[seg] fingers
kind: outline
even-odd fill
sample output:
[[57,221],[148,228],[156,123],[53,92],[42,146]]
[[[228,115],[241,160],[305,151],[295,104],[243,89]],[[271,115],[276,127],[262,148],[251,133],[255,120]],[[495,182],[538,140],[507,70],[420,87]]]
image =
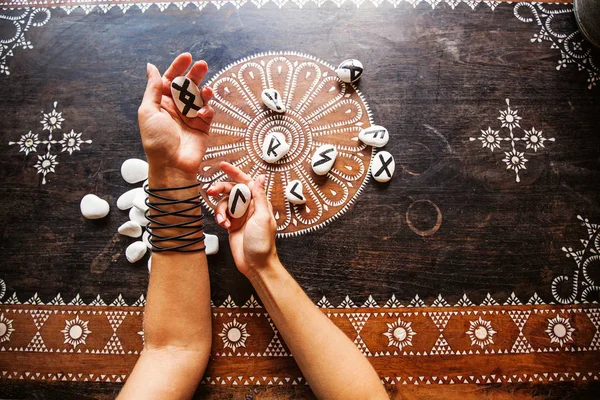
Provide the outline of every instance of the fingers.
[[208,66],[205,61],[201,60],[194,63],[192,67],[186,76],[193,81],[196,86],[200,86],[201,82],[208,71]]
[[148,63],[147,68],[148,80],[147,85],[142,102],[140,107],[140,111],[157,111],[160,109],[160,105],[162,97],[162,81],[158,69],[152,64]]
[[227,174],[231,180],[237,183],[243,183],[247,185],[253,182],[253,179],[248,175],[238,168],[229,163],[225,162],[221,162],[220,165],[221,170]]
[[272,212],[270,206],[269,208],[270,203],[267,198],[265,191],[265,184],[266,178],[264,174],[258,177],[255,185],[253,185],[252,190],[252,196],[255,207],[255,212],[263,214],[266,213],[271,214]]
[[219,202],[215,208],[215,219],[218,224],[227,230],[231,226],[231,222],[228,217],[227,212],[228,198],[226,197]]
[[214,115],[214,111],[212,107],[206,104],[211,100],[213,96],[213,90],[209,87],[203,87],[201,91],[202,98],[205,105],[199,110],[198,116],[202,121],[208,125],[210,125],[212,121]]
[[192,57],[190,53],[182,53],[174,59],[170,66],[166,71],[163,76],[164,87],[170,91],[170,85],[172,80],[177,77],[184,75],[187,70],[192,62]]
[[234,183],[228,182],[217,182],[207,189],[207,194],[214,197],[220,195],[228,195],[231,191],[234,185]]

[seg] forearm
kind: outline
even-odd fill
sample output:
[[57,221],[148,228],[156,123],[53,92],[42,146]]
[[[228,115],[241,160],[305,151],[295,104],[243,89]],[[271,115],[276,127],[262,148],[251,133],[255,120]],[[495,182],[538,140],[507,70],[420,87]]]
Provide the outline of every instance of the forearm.
[[[211,339],[210,290],[206,255],[203,250],[196,252],[154,252],[152,259],[152,267],[145,311],[144,329],[145,333],[145,347],[149,349],[170,346],[177,346],[183,348],[210,351]],[[183,187],[195,183],[195,176],[177,174],[162,170],[154,171],[150,169],[149,188]],[[164,196],[179,199],[185,199],[198,195],[197,187],[191,189],[160,193]],[[175,236],[190,231],[180,228],[160,229],[159,234],[163,236]],[[181,217],[162,218],[161,222],[169,224],[185,222],[189,220]],[[188,208],[186,204],[160,207],[165,211],[173,211]],[[200,216],[201,208],[186,212],[186,214]],[[167,247],[181,243],[160,242],[160,246]],[[203,248],[203,242],[189,248]],[[193,237],[200,237],[204,232],[197,232]],[[149,201],[162,201],[151,197]],[[150,215],[156,214],[152,209]]]
[[278,260],[267,267],[247,275],[278,329],[315,394],[318,398],[329,399],[367,399],[388,398],[376,373],[370,364],[348,337],[331,322],[312,302]]

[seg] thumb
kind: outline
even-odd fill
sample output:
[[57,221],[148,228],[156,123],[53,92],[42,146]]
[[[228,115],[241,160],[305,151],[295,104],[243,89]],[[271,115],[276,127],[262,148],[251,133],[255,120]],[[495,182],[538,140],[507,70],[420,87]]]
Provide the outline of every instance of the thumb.
[[255,182],[252,186],[252,197],[254,202],[255,208],[255,213],[264,214],[271,214],[268,200],[265,191],[265,183],[266,179],[265,175],[261,175]]
[[153,64],[148,63],[147,68],[148,80],[141,107],[142,107],[148,110],[159,110],[162,98],[162,88],[163,86],[162,79],[158,70]]

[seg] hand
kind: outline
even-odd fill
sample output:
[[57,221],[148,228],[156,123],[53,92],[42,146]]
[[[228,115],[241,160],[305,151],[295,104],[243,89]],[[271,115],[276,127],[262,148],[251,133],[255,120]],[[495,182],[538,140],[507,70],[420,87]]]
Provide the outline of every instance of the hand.
[[[151,64],[147,64],[148,83],[138,114],[139,123],[142,141],[150,167],[150,177],[172,177],[183,184],[187,181],[195,183],[198,170],[207,146],[208,132],[214,113],[213,109],[206,105],[213,95],[211,88],[205,87],[200,91],[205,105],[199,110],[197,118],[189,118],[182,115],[177,108],[171,96],[171,82],[175,77],[184,75],[192,63],[192,56],[188,53],[183,53],[176,58],[162,77],[156,67]],[[208,65],[203,61],[196,61],[186,75],[197,85],[200,84],[208,70]]]
[[[223,196],[215,210],[215,216],[217,223],[228,230],[231,250],[238,270],[246,276],[270,265],[278,260],[275,243],[276,225],[271,204],[267,199],[264,187],[266,178],[263,174],[255,180],[235,166],[225,162],[220,162],[221,171],[226,173],[233,182],[220,182],[213,185],[206,191],[210,196]],[[236,182],[245,184],[251,189],[252,199],[247,212],[243,217],[236,219],[230,219],[227,213],[228,196]]]

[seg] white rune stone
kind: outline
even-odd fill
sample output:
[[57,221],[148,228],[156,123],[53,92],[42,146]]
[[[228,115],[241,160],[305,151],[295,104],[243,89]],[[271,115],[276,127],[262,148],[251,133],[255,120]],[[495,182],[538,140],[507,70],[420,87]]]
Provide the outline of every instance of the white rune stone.
[[109,213],[110,209],[108,202],[104,200],[93,194],[86,194],[82,199],[80,203],[80,209],[83,216],[88,219],[99,219],[105,217]]
[[182,76],[174,78],[171,84],[171,95],[179,111],[185,116],[191,118],[195,118],[198,112],[204,104],[200,89],[189,78]]
[[135,207],[132,207],[129,212],[129,219],[137,223],[143,227],[147,226],[149,223],[144,214],[144,212]]
[[143,181],[148,178],[148,163],[144,160],[132,158],[133,159],[128,159],[122,164],[121,169],[121,174],[125,181],[131,184],[137,183]]
[[204,243],[206,255],[213,255],[218,253],[219,249],[219,240],[217,236],[215,235],[209,234],[205,234],[205,238]]
[[291,180],[287,185],[285,190],[285,194],[288,201],[294,204],[306,204],[306,199],[303,193],[303,187],[301,181],[297,180]]
[[261,98],[264,104],[270,109],[277,112],[282,113],[286,111],[285,105],[283,103],[281,96],[277,90],[273,89],[264,89],[261,94]]
[[149,208],[146,204],[147,193],[142,189],[142,191],[137,193],[134,198],[133,201],[133,205],[141,211],[144,212]]
[[375,156],[372,162],[371,167],[371,173],[375,180],[379,182],[385,182],[389,181],[392,177],[394,173],[395,169],[395,162],[393,156],[389,152],[385,151],[379,151]]
[[244,184],[236,184],[232,189],[229,195],[228,206],[228,211],[230,215],[234,218],[239,218],[243,216],[246,212],[250,203],[251,195],[250,189]]
[[129,209],[134,206],[133,205],[133,201],[136,195],[141,192],[144,193],[144,190],[141,188],[134,188],[124,193],[118,198],[117,203],[117,207],[121,210],[125,210]]
[[147,228],[143,233],[142,236],[142,240],[146,245],[148,249],[152,249],[152,246],[149,240],[150,236],[150,232]]
[[313,171],[318,175],[324,175],[328,173],[334,164],[335,160],[337,156],[337,150],[334,145],[328,144],[318,147],[312,157],[311,163]]
[[284,134],[280,132],[272,132],[267,134],[264,140],[262,147],[262,157],[266,162],[271,163],[275,163],[287,154],[290,148],[289,144],[286,142]]
[[126,258],[130,263],[134,263],[140,260],[146,253],[148,249],[145,244],[141,241],[136,241],[128,246],[126,249]]
[[142,234],[142,227],[137,222],[131,221],[127,221],[118,228],[118,232],[123,235],[131,237],[136,238],[140,237]]
[[356,82],[361,76],[363,72],[363,66],[361,62],[355,59],[349,59],[343,61],[338,67],[335,71],[338,76],[340,80],[347,83]]
[[388,143],[389,139],[389,134],[387,129],[382,126],[378,125],[372,125],[371,127],[361,130],[358,137],[362,142],[368,145],[379,148],[384,146]]

